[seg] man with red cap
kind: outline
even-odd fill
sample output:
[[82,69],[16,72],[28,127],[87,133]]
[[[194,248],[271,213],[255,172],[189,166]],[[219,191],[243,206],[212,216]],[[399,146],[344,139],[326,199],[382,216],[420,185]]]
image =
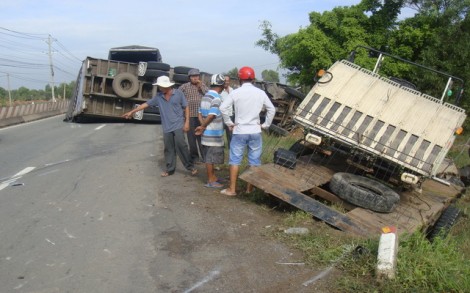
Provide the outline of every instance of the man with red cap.
[[[236,184],[240,165],[246,148],[248,149],[248,162],[251,168],[261,165],[262,143],[262,129],[268,129],[275,115],[275,108],[266,93],[252,84],[255,79],[255,73],[253,69],[245,66],[239,69],[238,75],[241,86],[229,94],[223,101],[220,108],[224,122],[232,132],[232,137],[230,145],[229,165],[230,165],[230,187],[222,190],[221,193],[230,196],[236,196]],[[263,124],[260,123],[260,112],[266,108],[266,118]],[[233,105],[235,116],[235,121],[231,121],[230,112]],[[247,187],[247,192],[251,192],[252,187],[249,183]]]

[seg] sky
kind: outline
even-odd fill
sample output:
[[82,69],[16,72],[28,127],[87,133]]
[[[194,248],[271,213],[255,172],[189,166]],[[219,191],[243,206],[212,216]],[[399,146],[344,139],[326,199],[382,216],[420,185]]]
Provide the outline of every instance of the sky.
[[193,67],[209,73],[219,73],[226,72],[236,67],[252,66],[259,77],[264,69],[278,70],[279,58],[254,44],[262,38],[260,24],[264,19],[272,23],[272,30],[280,36],[295,33],[301,28],[309,25],[308,14],[313,11],[320,12],[331,10],[337,6],[348,6],[358,4],[361,0],[291,0],[287,1],[257,0],[247,1],[183,0],[122,0],[104,1],[75,0],[59,1],[53,0],[37,1],[17,0],[0,2],[2,17],[0,24],[0,87],[13,90],[22,86],[32,89],[44,89],[45,85],[51,81],[50,74],[48,37],[51,41],[52,62],[54,66],[54,84],[67,83],[76,79],[82,61],[87,57],[107,59],[109,48],[132,45],[138,45],[158,48],[164,62],[173,66],[184,66]]

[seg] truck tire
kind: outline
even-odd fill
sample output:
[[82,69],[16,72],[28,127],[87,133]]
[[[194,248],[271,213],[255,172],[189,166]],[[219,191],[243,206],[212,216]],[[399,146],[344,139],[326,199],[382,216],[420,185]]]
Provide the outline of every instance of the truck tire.
[[288,136],[289,134],[289,132],[281,127],[274,124],[271,124],[269,127],[269,132],[272,133],[276,134],[280,136]]
[[299,91],[295,89],[290,87],[286,87],[285,89],[284,87],[284,91],[288,94],[299,99],[299,100],[303,100],[305,97],[305,95]]
[[133,96],[138,92],[139,86],[138,78],[134,75],[130,73],[126,72],[124,72],[115,76],[115,77],[112,83],[112,87],[116,95],[123,98],[129,98]]
[[153,61],[148,61],[147,64],[147,69],[152,69],[164,71],[169,71],[170,69],[170,65],[166,63],[159,62]]
[[334,174],[329,184],[330,189],[339,197],[344,200],[357,206],[369,209],[373,211],[384,213],[392,212],[400,200],[400,196],[390,188],[383,184],[375,180],[362,176],[355,175],[350,173],[343,173],[342,172]]
[[174,68],[174,72],[175,74],[179,74],[188,75],[189,70],[193,69],[191,67],[181,66],[177,66],[175,67]]
[[144,75],[144,77],[149,78],[157,78],[161,76],[169,76],[169,72],[167,71],[160,70],[156,69],[147,69]]
[[454,205],[450,205],[443,211],[441,215],[436,222],[430,229],[426,237],[431,241],[436,237],[439,236],[445,237],[448,233],[450,229],[456,222],[460,214],[460,210]]
[[184,74],[179,74],[175,73],[174,75],[173,73],[173,81],[177,83],[184,83],[189,82],[190,79],[189,79],[188,75]]

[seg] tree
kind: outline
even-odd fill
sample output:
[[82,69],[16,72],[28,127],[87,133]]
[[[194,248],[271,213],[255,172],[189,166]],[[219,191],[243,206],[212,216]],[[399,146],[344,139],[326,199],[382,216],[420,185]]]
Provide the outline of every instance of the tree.
[[[463,81],[470,80],[470,15],[470,0],[362,0],[358,5],[347,7],[338,7],[322,13],[314,12],[309,13],[310,25],[294,33],[280,37],[272,31],[271,24],[267,21],[261,22],[262,38],[255,44],[278,56],[280,60],[280,67],[287,69],[287,79],[290,84],[310,87],[313,82],[313,76],[318,69],[328,67],[337,60],[345,58],[348,52],[360,45],[364,45],[375,48],[384,48],[386,52],[448,74],[452,76],[460,77]],[[463,86],[459,79],[454,79],[452,92],[443,93],[448,77],[424,71],[418,67],[386,57],[380,69],[381,74],[405,79],[416,85],[418,90],[429,93],[438,98],[444,97],[444,101],[455,102],[458,93],[470,91],[470,85]],[[355,62],[368,69],[373,69],[376,60],[362,50],[357,52]],[[412,17],[399,21],[397,17],[402,7],[414,8],[418,12]],[[461,105],[465,109],[470,109],[470,99],[463,99]]]
[[16,96],[19,98],[17,99],[25,100],[29,100],[30,98],[30,90],[28,88],[21,86],[23,87],[19,87],[16,91]]
[[[389,30],[394,27],[398,15],[403,4],[403,0],[387,0],[383,1],[373,0],[363,0],[360,4],[348,7],[337,7],[330,11],[326,11],[322,14],[315,12],[309,13],[310,25],[284,37],[280,37],[272,31],[271,24],[267,21],[263,21],[260,26],[263,38],[255,44],[270,52],[278,55],[280,59],[280,66],[288,70],[287,77],[288,82],[295,85],[311,85],[315,74],[318,70],[332,65],[335,61],[344,57],[359,44],[379,48],[387,43]],[[372,61],[362,58],[366,65],[371,65]],[[360,53],[365,57],[365,53]]]
[[3,98],[8,96],[8,91],[2,87],[0,87],[0,97],[1,97]]
[[[470,77],[470,54],[468,50],[470,43],[470,20],[468,14],[470,7],[470,1],[466,0],[411,0],[407,0],[406,5],[417,10],[417,14],[413,17],[400,22],[399,26],[392,36],[393,47],[400,48],[399,55],[419,63],[461,78],[467,81]],[[428,90],[435,96],[440,98],[447,80],[436,75],[422,74],[414,70],[406,73],[408,79],[417,84],[419,88]],[[461,84],[454,82],[453,95],[446,97],[450,100],[454,100],[461,89]],[[463,106],[468,108],[468,102],[464,102]],[[402,49],[406,47],[406,51]]]
[[268,82],[274,82],[278,83],[280,81],[278,72],[277,72],[273,70],[263,70],[261,74],[263,81]]
[[234,68],[233,68],[226,73],[225,75],[227,75],[231,77],[231,79],[238,79],[238,68],[236,67]]

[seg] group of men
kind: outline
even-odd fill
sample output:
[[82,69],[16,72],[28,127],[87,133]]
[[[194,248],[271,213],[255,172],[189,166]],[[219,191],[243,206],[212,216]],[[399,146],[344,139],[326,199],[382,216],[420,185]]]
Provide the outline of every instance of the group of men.
[[[160,176],[165,177],[174,174],[176,167],[176,155],[180,158],[183,165],[193,175],[198,174],[195,165],[198,161],[205,163],[207,175],[206,187],[215,188],[223,188],[221,181],[215,174],[216,165],[224,164],[224,132],[226,133],[230,151],[229,158],[230,183],[228,188],[222,189],[221,193],[230,196],[236,196],[236,185],[239,170],[246,148],[249,167],[256,167],[261,165],[262,144],[262,129],[268,129],[275,115],[275,108],[266,93],[253,85],[255,78],[255,71],[250,67],[244,66],[238,72],[240,87],[236,89],[230,88],[230,78],[221,74],[212,74],[209,89],[200,79],[200,73],[198,69],[191,69],[188,73],[190,81],[182,85],[177,89],[173,87],[174,83],[166,76],[160,76],[154,85],[158,86],[158,92],[156,96],[123,115],[124,118],[130,119],[134,113],[142,110],[150,106],[158,106],[160,110],[164,142],[164,154],[166,169]],[[260,112],[266,109],[266,120],[260,124]],[[252,186],[248,184],[246,192],[251,192]]]

